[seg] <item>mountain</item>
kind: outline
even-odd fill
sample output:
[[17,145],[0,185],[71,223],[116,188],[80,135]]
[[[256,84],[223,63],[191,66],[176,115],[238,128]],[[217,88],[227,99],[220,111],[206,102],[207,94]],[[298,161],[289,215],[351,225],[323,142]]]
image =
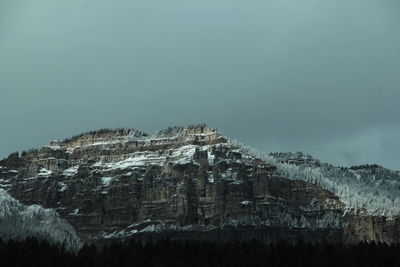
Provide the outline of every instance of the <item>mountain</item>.
[[397,193],[400,173],[381,168],[357,167],[348,169],[335,167],[299,153],[278,153],[266,155],[248,148],[205,125],[195,125],[186,127],[173,127],[150,135],[133,129],[105,129],[86,133],[61,141],[53,141],[46,147],[12,154],[0,162],[0,187],[26,205],[36,204],[55,211],[73,227],[84,242],[100,244],[112,240],[125,240],[131,238],[151,240],[167,237],[174,239],[239,240],[255,238],[267,242],[283,239],[289,240],[322,241],[353,243],[364,241],[399,242],[400,225]]

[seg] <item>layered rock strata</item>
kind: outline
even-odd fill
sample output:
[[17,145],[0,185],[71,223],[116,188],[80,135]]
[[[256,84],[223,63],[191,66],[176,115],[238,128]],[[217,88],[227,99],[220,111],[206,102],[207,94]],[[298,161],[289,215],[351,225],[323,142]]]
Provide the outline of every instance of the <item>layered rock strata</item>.
[[83,240],[91,242],[131,238],[152,239],[164,236],[204,239],[241,239],[255,237],[267,241],[286,239],[294,240],[299,238],[313,241],[324,240],[354,242],[369,240],[392,242],[399,238],[393,232],[399,231],[397,221],[383,222],[374,217],[359,217],[345,214],[346,207],[335,194],[311,183],[286,178],[272,165],[246,152],[216,130],[201,125],[183,128],[172,128],[150,136],[135,130],[104,130],[92,132],[62,141],[54,141],[41,149],[15,154],[0,162],[0,186],[15,198],[27,205],[37,204],[55,210],[72,225]]

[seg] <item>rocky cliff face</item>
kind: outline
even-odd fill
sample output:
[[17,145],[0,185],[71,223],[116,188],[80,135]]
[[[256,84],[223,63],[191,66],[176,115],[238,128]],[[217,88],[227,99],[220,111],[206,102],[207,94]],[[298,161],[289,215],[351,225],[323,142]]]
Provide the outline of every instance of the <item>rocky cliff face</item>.
[[[305,181],[289,179],[281,174],[276,167],[257,157],[231,142],[216,130],[201,125],[183,128],[172,128],[150,136],[134,130],[102,130],[80,135],[62,142],[54,141],[41,149],[15,154],[0,162],[0,186],[15,198],[28,205],[35,204],[54,209],[73,226],[84,241],[99,242],[111,239],[124,239],[129,237],[152,238],[168,235],[177,237],[198,238],[239,239],[255,237],[268,241],[284,238],[294,240],[301,238],[309,240],[323,240],[354,242],[361,240],[372,240],[392,242],[397,240],[398,226],[397,221],[374,223],[375,217],[360,218],[354,215],[345,215],[346,205],[334,194],[316,185]],[[371,228],[371,224],[380,226]]]

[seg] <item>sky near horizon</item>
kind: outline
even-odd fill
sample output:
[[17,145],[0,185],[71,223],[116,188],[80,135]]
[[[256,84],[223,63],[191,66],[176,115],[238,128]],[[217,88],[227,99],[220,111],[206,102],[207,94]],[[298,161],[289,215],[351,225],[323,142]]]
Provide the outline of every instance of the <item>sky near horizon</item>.
[[52,139],[61,139],[86,131],[101,128],[128,127],[150,132],[176,125],[206,123],[223,131],[226,135],[264,152],[287,151],[302,151],[327,162],[342,166],[373,163],[400,170],[400,2],[396,0],[259,0],[169,0],[113,0],[0,0],[0,158],[12,152],[45,145]]

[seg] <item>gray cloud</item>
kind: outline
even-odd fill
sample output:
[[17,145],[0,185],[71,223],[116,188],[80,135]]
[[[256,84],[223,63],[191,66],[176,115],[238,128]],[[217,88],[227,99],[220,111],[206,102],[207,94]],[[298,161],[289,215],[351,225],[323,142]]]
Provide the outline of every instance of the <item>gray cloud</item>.
[[400,33],[399,2],[392,0],[375,1],[369,0],[339,1],[295,0],[250,1],[224,0],[187,1],[179,0],[165,1],[53,0],[23,1],[19,0],[2,0],[0,4],[0,117],[1,124],[0,157],[14,151],[44,145],[52,138],[62,138],[88,130],[107,127],[131,127],[149,131],[161,129],[171,125],[205,122],[222,130],[227,134],[263,151],[288,151],[303,150],[334,164],[345,165],[375,162],[399,170],[400,130],[398,122],[400,91]]

